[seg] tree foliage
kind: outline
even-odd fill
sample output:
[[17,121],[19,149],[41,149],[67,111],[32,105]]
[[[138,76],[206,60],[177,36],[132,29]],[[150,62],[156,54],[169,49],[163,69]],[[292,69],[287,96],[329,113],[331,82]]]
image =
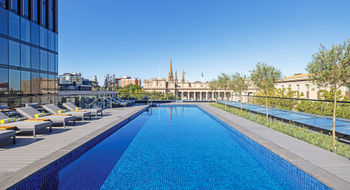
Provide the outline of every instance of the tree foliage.
[[[272,66],[267,65],[266,63],[261,63],[261,62],[257,64],[255,69],[251,71],[251,79],[258,88],[262,91],[263,91],[265,96],[268,96],[268,91],[271,91],[275,89],[275,83],[282,78],[280,70]],[[266,115],[266,120],[268,120],[268,99],[266,98],[265,97]]]
[[[331,49],[327,49],[323,46],[321,46],[319,52],[315,53],[312,57],[312,61],[308,64],[306,69],[309,73],[311,78],[314,83],[320,86],[329,87],[336,93],[341,86],[349,86],[350,84],[350,40],[347,42],[342,43],[344,44],[333,45]],[[336,150],[336,138],[335,131],[337,103],[337,95],[334,95],[333,112],[333,128],[332,132],[333,138],[333,145]]]

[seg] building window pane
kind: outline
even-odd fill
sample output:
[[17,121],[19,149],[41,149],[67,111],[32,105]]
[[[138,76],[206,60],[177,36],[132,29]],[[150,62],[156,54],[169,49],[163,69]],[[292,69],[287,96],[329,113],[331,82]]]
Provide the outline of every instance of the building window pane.
[[42,51],[41,49],[40,54],[40,70],[45,71],[49,70],[48,69],[48,63],[47,65],[48,59],[47,53],[46,51]]
[[8,33],[8,11],[5,9],[1,7],[0,8],[0,33],[3,34],[7,35]]
[[38,0],[31,0],[33,1],[32,4],[33,7],[32,8],[33,11],[32,16],[32,20],[35,22],[39,21],[38,20]]
[[39,94],[40,92],[40,77],[39,73],[32,72],[31,84],[31,88],[32,94]]
[[20,39],[20,17],[14,13],[10,12],[9,15],[9,36],[14,37],[12,38]]
[[35,45],[39,46],[40,42],[40,34],[39,32],[40,30],[38,25],[34,23],[31,23],[31,43]]
[[55,75],[48,75],[48,85],[49,93],[53,94],[54,92],[55,94]]
[[29,6],[30,0],[23,0],[23,16],[27,17],[28,19],[29,13]]
[[14,12],[18,12],[18,0],[11,0],[11,10],[16,11]]
[[58,73],[58,56],[59,55],[55,54],[55,68],[54,72],[57,73]]
[[47,35],[47,29],[43,28],[45,27],[40,27],[40,47],[45,48],[47,48],[48,44],[47,46],[47,39],[48,41],[47,37],[48,33]]
[[40,74],[40,94],[47,94],[48,90],[48,78],[47,74]]
[[31,92],[31,73],[26,71],[21,71],[21,88],[22,94],[30,94]]
[[52,0],[50,0],[50,10],[49,8],[50,14],[49,13],[50,18],[50,22],[48,23],[50,23],[49,27],[52,31],[54,28],[54,1]]
[[22,44],[21,45],[21,67],[29,68],[31,67],[30,60],[30,56],[31,52],[30,51],[30,47],[26,45]]
[[20,72],[21,71],[17,70],[10,69],[9,72],[9,93],[12,94],[20,94]]
[[36,69],[39,70],[40,68],[40,53],[39,49],[38,49],[34,47],[32,47],[31,50],[31,67],[32,69]]
[[53,51],[58,52],[58,35],[57,34],[53,34],[55,35],[55,50]]
[[20,67],[20,44],[16,42],[10,40],[9,43],[9,65],[16,66]]
[[30,26],[30,21],[22,17],[21,20],[21,38],[22,40],[27,42],[30,43],[30,36],[31,38],[30,31],[31,33]]
[[53,32],[49,31],[48,32],[48,49],[53,50],[51,51],[55,51],[55,34]]
[[7,65],[8,65],[8,40],[0,37],[0,64]]
[[8,69],[2,68],[0,68],[0,94],[8,94],[8,86],[9,88],[8,79]]
[[46,0],[42,0],[42,10],[41,14],[42,12],[41,16],[42,14],[41,18],[42,20],[41,24],[44,26],[46,26],[46,9],[47,11],[46,4],[47,4]]
[[48,70],[51,72],[55,72],[55,57],[53,53],[48,53]]

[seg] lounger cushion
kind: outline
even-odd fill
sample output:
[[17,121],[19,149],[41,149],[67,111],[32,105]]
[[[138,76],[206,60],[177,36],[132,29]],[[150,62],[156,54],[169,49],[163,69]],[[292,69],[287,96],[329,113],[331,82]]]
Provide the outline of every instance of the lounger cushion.
[[2,124],[14,122],[16,121],[16,118],[7,118],[9,119],[4,119],[0,120],[0,124]]

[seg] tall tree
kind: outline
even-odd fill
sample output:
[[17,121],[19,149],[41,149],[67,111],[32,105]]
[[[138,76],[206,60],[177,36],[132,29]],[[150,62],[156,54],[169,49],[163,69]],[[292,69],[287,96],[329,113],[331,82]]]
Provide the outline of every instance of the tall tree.
[[[212,96],[215,96],[215,91],[219,88],[218,85],[219,87],[218,82],[215,78],[214,80],[213,80],[209,82],[209,86],[211,91],[214,91],[214,95]],[[214,98],[217,100],[217,97]]]
[[242,110],[242,94],[246,92],[248,89],[249,83],[248,85],[247,77],[244,75],[239,74],[241,73],[236,73],[231,76],[231,79],[229,83],[229,89],[238,94],[239,96],[240,101],[241,105],[241,112]]
[[260,90],[264,92],[265,99],[266,113],[266,119],[268,122],[268,100],[267,95],[268,97],[268,91],[274,90],[275,86],[275,84],[280,78],[281,80],[281,74],[280,70],[272,66],[270,66],[265,63],[259,62],[254,70],[250,71],[251,75],[251,79],[257,87]]
[[[330,87],[333,92],[337,92],[341,86],[349,86],[350,84],[350,38],[348,41],[337,45],[333,45],[331,49],[327,49],[321,45],[319,52],[314,54],[312,57],[312,60],[308,65],[306,69],[309,73],[312,81],[320,86],[326,87]],[[333,126],[332,130],[333,140],[333,145],[335,151],[336,149],[336,139],[335,132],[337,101],[337,97],[338,96],[334,95],[333,118]]]
[[219,74],[217,81],[218,81],[218,88],[221,90],[227,90],[229,85],[230,77],[228,74],[223,73],[222,72],[220,76]]

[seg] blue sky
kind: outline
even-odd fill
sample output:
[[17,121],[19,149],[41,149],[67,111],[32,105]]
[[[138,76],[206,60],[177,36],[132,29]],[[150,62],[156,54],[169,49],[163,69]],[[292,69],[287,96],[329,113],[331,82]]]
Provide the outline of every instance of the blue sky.
[[167,77],[170,58],[172,58],[174,69],[177,69],[179,79],[183,68],[186,73],[186,81],[202,80],[201,71],[204,75],[203,80],[211,80],[222,72],[231,73],[239,72],[245,74],[254,68],[257,62],[262,61],[279,68],[285,76],[300,72],[305,73],[305,67],[311,60],[312,54],[318,50],[321,44],[329,47],[333,44],[340,43],[350,38],[350,0],[344,0],[59,0],[59,73],[70,72],[81,72],[84,77],[92,79],[95,73],[100,81],[107,72],[121,77],[127,75],[144,79],[155,77]]

